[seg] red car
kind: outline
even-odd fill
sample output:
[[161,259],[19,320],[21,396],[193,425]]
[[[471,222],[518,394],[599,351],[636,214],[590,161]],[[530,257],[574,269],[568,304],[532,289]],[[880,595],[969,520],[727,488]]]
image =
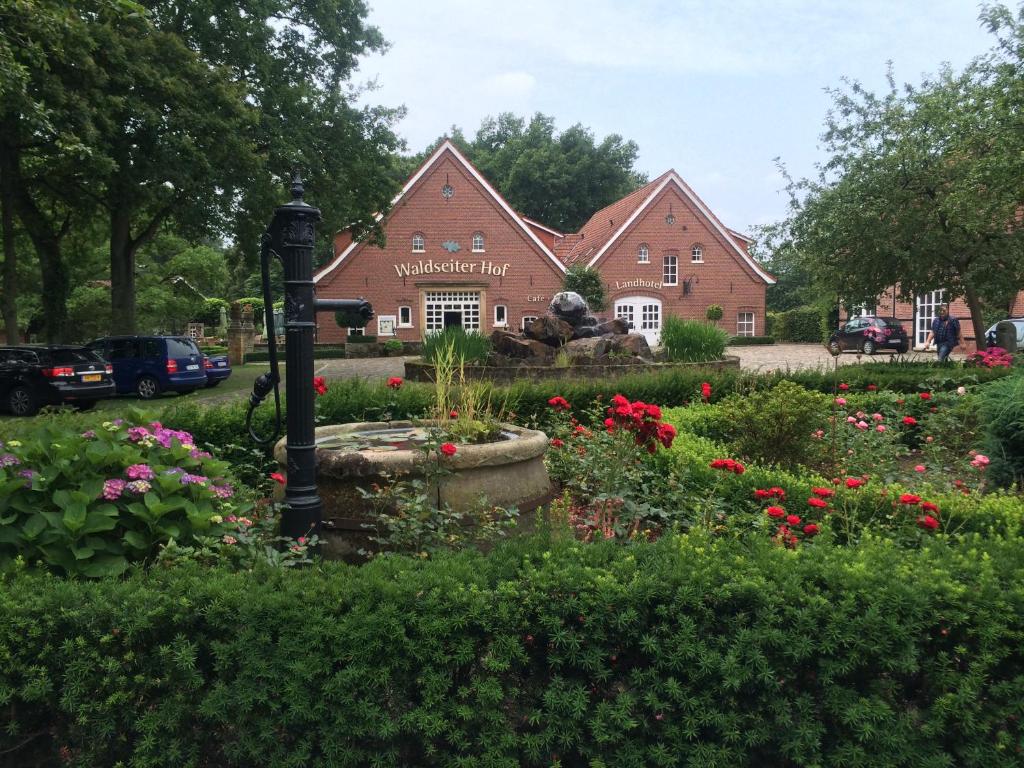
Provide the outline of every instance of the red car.
[[901,323],[894,318],[885,318],[865,316],[849,320],[832,334],[827,345],[830,353],[837,356],[844,351],[856,351],[870,356],[878,351],[888,350],[902,354],[909,351],[910,345],[909,337]]

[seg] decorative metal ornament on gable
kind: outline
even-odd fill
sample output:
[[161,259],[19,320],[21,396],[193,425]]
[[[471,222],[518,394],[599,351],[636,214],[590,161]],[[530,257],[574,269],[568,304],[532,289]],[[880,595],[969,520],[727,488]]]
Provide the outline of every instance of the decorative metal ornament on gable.
[[[261,272],[270,365],[270,371],[258,377],[254,383],[246,419],[247,430],[256,444],[269,445],[277,438],[281,428],[280,383],[270,272],[270,257],[278,258],[283,268],[287,408],[286,421],[287,472],[280,533],[291,539],[320,533],[323,506],[317,488],[314,425],[314,361],[313,350],[316,313],[332,311],[344,317],[350,327],[365,327],[374,316],[370,303],[361,298],[333,300],[316,298],[313,277],[313,252],[316,224],[321,218],[320,210],[304,202],[302,181],[297,171],[291,182],[292,201],[275,209],[274,216],[261,239]],[[274,428],[269,436],[257,434],[251,423],[253,411],[273,391],[275,403]]]

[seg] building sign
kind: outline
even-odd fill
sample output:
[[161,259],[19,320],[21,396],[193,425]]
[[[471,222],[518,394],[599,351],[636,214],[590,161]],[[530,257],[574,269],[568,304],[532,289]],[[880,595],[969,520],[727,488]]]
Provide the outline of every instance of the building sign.
[[646,288],[660,290],[664,287],[662,281],[655,281],[638,279],[627,281],[615,281],[615,290],[630,288]]
[[548,298],[544,295],[527,295],[527,301],[533,303],[538,303],[545,302]]
[[473,274],[485,276],[495,276],[504,277],[510,265],[509,263],[499,264],[492,261],[448,261],[421,260],[394,265],[399,277],[428,275],[433,274]]

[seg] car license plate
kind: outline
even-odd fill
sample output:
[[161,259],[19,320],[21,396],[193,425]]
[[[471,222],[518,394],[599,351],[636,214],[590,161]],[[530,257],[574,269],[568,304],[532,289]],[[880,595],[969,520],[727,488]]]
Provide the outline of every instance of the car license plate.
[[216,365],[218,367],[226,367],[226,363],[222,362],[217,362]]
[[96,382],[101,381],[101,374],[86,374],[82,376],[82,382]]
[[199,368],[200,367],[196,364],[192,365],[188,365],[186,366],[186,370],[198,370]]

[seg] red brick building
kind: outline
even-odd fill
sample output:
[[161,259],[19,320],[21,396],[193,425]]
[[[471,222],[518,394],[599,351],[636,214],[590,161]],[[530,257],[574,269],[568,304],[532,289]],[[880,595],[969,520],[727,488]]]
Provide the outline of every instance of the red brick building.
[[[544,313],[553,294],[561,290],[567,266],[582,262],[602,273],[611,305],[607,314],[623,317],[655,343],[665,314],[702,319],[709,304],[723,306],[722,327],[732,335],[763,335],[766,286],[775,282],[746,251],[749,240],[725,227],[673,170],[595,214],[577,234],[563,234],[518,214],[450,142],[444,142],[400,190],[383,222],[386,246],[353,241],[348,231],[336,235],[334,259],[316,274],[317,294],[323,298],[364,297],[372,302],[376,315],[370,327],[357,332],[412,341],[453,324],[486,334],[497,328],[520,329],[525,321]],[[342,341],[347,334],[326,316],[319,319],[318,342]]]

